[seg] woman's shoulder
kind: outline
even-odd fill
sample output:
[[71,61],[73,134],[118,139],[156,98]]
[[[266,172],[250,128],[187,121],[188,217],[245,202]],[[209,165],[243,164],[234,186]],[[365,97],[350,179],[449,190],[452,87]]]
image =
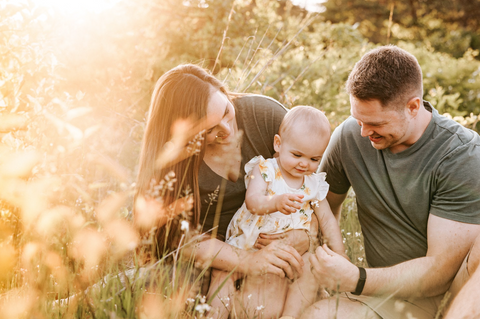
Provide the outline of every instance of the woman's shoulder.
[[240,112],[244,111],[248,114],[253,112],[261,114],[264,113],[279,112],[284,114],[288,111],[281,103],[274,99],[270,97],[264,95],[254,94],[248,94],[239,96],[234,99],[234,103],[237,108]]
[[242,157],[245,159],[258,155],[263,155],[265,158],[272,157],[275,152],[273,146],[274,137],[278,132],[281,123],[287,111],[279,102],[269,97],[261,95],[244,95],[234,100],[237,124],[239,130],[243,131]]

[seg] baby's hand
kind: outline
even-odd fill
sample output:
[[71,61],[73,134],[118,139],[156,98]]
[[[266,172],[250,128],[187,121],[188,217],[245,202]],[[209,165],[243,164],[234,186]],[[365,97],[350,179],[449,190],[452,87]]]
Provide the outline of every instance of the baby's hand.
[[275,206],[276,210],[284,214],[288,215],[295,212],[297,210],[301,208],[301,205],[304,195],[294,194],[283,194],[281,195],[276,195],[275,198]]

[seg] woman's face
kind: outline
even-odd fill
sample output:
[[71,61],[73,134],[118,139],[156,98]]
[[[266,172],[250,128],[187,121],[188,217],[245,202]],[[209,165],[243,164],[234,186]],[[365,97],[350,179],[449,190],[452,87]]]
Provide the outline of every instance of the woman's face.
[[235,110],[232,104],[228,99],[225,94],[211,86],[211,93],[209,102],[207,108],[207,118],[206,141],[206,145],[219,144],[228,144],[235,138],[236,132],[236,127]]

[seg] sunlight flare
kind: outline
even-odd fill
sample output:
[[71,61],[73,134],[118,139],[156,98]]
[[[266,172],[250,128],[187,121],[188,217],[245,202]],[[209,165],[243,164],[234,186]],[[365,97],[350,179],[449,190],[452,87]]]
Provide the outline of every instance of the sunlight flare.
[[116,4],[122,0],[34,0],[33,2],[40,6],[44,6],[54,8],[63,11],[71,13],[86,12],[84,11],[90,12],[99,13],[116,5]]

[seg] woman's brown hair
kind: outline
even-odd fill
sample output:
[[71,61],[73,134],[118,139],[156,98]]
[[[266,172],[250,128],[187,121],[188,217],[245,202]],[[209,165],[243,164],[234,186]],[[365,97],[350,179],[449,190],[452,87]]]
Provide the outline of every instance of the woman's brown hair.
[[[150,105],[140,158],[136,197],[140,195],[144,196],[148,194],[153,180],[158,184],[169,172],[174,171],[177,180],[162,198],[166,207],[183,195],[186,189],[190,189],[194,198],[193,214],[190,219],[190,224],[194,229],[199,224],[200,202],[198,175],[199,169],[203,159],[205,145],[201,146],[200,153],[196,156],[189,157],[174,164],[166,167],[157,167],[157,157],[172,138],[172,126],[177,120],[187,119],[198,123],[206,117],[212,87],[229,96],[225,85],[201,67],[191,64],[186,64],[175,67],[160,77],[156,84]],[[178,218],[174,218],[168,225],[159,228],[157,238],[157,248],[156,254],[159,258],[163,252],[171,250],[177,244],[179,223]]]

